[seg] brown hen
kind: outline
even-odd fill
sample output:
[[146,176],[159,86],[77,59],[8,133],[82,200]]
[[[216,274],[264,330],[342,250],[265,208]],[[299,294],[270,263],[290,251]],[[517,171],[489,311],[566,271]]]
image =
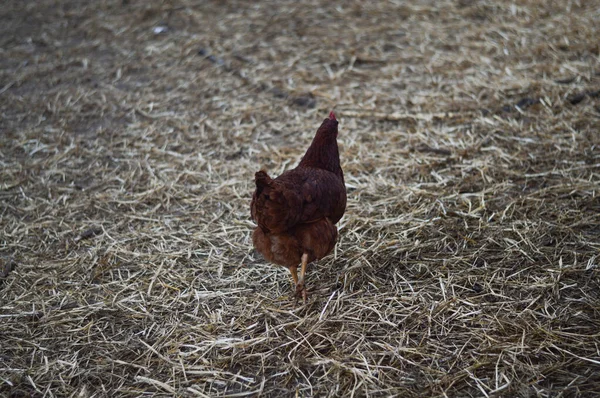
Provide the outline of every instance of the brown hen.
[[[312,142],[298,166],[273,179],[266,172],[261,170],[255,174],[256,189],[251,202],[251,217],[258,225],[252,236],[254,247],[269,261],[289,268],[296,287],[296,297],[301,295],[305,301],[307,296],[304,280],[307,266],[310,262],[323,258],[334,249],[338,233],[335,224],[342,218],[346,207],[346,192],[337,143],[338,123],[332,111],[328,118],[323,121]],[[298,264],[301,264],[300,277],[297,272]]]

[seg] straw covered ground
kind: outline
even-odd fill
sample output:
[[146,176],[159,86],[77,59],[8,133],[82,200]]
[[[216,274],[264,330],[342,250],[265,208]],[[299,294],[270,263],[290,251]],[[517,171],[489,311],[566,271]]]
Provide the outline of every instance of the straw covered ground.
[[[555,397],[589,396],[600,390],[600,4],[594,0],[552,1],[433,0],[365,2],[287,1],[37,1],[3,0],[0,15],[0,388],[2,396],[358,396],[488,396]],[[308,269],[308,304],[294,303],[288,270],[267,264],[252,248],[249,209],[254,172],[263,167],[275,175],[297,164],[317,128],[332,108],[340,121],[339,142],[349,201],[335,252]]]

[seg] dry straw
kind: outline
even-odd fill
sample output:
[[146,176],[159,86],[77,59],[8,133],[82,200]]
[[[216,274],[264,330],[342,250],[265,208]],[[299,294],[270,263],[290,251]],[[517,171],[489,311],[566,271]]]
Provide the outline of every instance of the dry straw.
[[[600,150],[599,5],[593,1],[475,1],[288,2],[96,1],[3,1],[0,33],[0,396],[114,396],[460,396],[587,397],[600,390]],[[339,139],[349,201],[335,253],[308,269],[309,303],[294,305],[287,269],[270,266],[251,250],[249,210],[253,173],[263,166],[274,176],[296,164],[321,121],[333,107],[341,122]]]

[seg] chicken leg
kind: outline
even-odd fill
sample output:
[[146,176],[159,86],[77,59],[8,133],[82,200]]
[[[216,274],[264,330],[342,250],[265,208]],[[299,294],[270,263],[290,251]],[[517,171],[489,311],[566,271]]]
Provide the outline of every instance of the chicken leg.
[[302,260],[300,275],[299,279],[296,284],[296,297],[302,296],[304,302],[306,302],[307,298],[307,292],[304,283],[305,276],[308,263],[308,257],[307,253],[302,254],[301,262]]
[[291,273],[294,285],[295,287],[298,283],[298,281],[297,266],[295,265],[290,267],[289,268],[289,269]]

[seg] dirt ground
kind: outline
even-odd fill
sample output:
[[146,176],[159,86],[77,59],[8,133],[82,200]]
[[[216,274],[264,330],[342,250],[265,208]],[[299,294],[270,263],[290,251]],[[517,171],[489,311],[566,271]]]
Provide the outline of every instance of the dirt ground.
[[[588,397],[600,390],[600,2],[587,0],[551,1],[432,0],[363,2],[289,1],[6,1],[0,10],[0,395],[12,397],[212,396],[467,397]],[[275,176],[297,164],[318,126],[333,108],[340,121],[339,145],[348,191],[348,206],[334,254],[308,268],[308,304],[294,303],[288,270],[268,264],[252,250],[249,207],[255,171],[263,167]]]

